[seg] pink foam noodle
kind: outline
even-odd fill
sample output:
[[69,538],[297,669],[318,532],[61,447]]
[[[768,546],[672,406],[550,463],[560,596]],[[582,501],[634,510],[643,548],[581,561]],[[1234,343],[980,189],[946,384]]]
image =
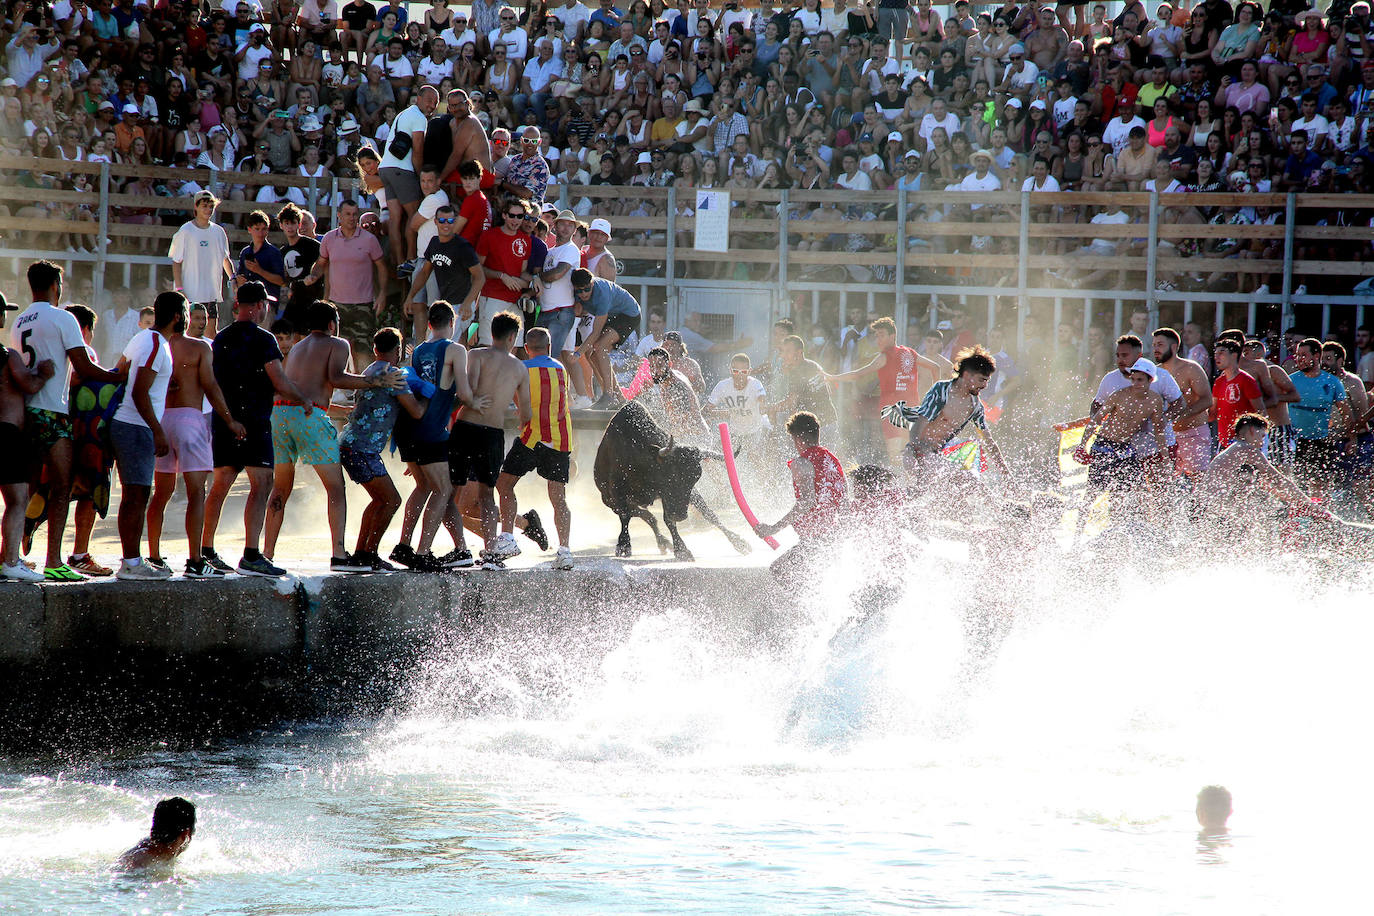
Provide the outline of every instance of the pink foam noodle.
[[633,400],[642,389],[645,382],[649,380],[652,371],[648,358],[642,360],[628,388],[621,388],[620,391],[626,400]]
[[[755,515],[749,506],[743,493],[738,474],[727,423],[721,422],[718,427],[721,440],[725,465],[736,503],[751,528],[759,524]],[[772,549],[777,550],[780,546],[776,539],[770,536],[762,538]]]

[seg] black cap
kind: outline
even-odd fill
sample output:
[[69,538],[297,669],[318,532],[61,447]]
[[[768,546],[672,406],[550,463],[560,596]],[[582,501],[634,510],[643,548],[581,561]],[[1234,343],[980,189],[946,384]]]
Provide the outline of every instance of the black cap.
[[265,285],[257,281],[248,281],[239,286],[236,297],[237,302],[243,304],[255,304],[269,300]]

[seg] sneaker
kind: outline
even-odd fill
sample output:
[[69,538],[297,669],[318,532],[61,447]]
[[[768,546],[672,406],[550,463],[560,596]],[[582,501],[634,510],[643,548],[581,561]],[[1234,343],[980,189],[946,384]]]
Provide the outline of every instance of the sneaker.
[[42,573],[28,567],[22,561],[13,565],[6,565],[0,566],[0,574],[3,578],[23,582],[41,582],[46,581],[46,576]]
[[188,559],[183,575],[187,579],[223,579],[227,574],[210,563],[206,558],[202,557],[199,561]]
[[157,568],[145,561],[132,564],[127,560],[122,560],[120,567],[116,574],[116,578],[122,580],[164,580],[171,577],[170,571]]
[[507,532],[502,532],[496,539],[492,547],[487,552],[502,559],[507,559],[520,555],[521,550],[513,535]]
[[330,571],[351,573],[372,572],[371,562],[364,557],[360,558],[346,553],[344,556],[330,558]]
[[223,573],[227,574],[235,571],[233,567],[228,564],[221,558],[213,548],[202,547],[202,559],[211,566]]
[[366,552],[365,554],[355,553],[353,558],[358,559],[365,555],[368,563],[369,561],[372,571],[377,572],[394,572],[398,570],[398,567],[381,558],[376,552]]
[[1270,291],[1269,285],[1266,283],[1261,283],[1252,293],[1252,295],[1260,296],[1263,295],[1268,295]]
[[504,571],[507,569],[501,557],[485,550],[481,552],[481,569],[492,571]]
[[286,570],[275,566],[266,558],[259,553],[251,558],[244,554],[236,567],[236,571],[239,575],[271,578],[279,578],[287,574]]
[[159,557],[147,557],[142,559],[144,563],[158,569],[166,572],[168,577],[173,576],[173,571],[163,558]]
[[614,393],[607,393],[602,395],[599,399],[592,404],[591,409],[602,410],[618,410],[620,406],[620,400]]
[[523,516],[526,522],[526,526],[523,533],[537,545],[541,552],[548,550],[549,542],[547,534],[541,523],[540,517],[535,510],[531,509]]
[[67,566],[88,577],[103,577],[113,575],[114,570],[97,563],[89,553],[81,556],[73,555],[68,557]]
[[591,409],[595,402],[591,397],[584,395],[578,395],[572,401],[570,405],[570,409],[579,410]]
[[49,581],[70,582],[75,582],[84,581],[85,577],[67,565],[64,564],[56,567],[46,567],[43,571],[44,578]]
[[471,552],[465,549],[456,549],[439,558],[439,562],[444,569],[470,568],[475,564],[475,560]]
[[429,554],[416,554],[413,562],[409,568],[413,571],[417,572],[432,573],[442,572],[445,568],[439,559],[431,553]]
[[1293,292],[1293,296],[1303,296],[1307,294],[1307,288],[1305,284],[1300,284]]
[[414,272],[416,265],[416,260],[410,260],[400,263],[396,268],[396,275],[401,279],[409,278]]
[[408,568],[413,568],[417,555],[413,548],[408,544],[397,544],[393,549],[388,558],[393,562]]
[[553,568],[559,570],[569,570],[573,569],[574,563],[574,558],[569,548],[565,547],[559,547],[556,552]]

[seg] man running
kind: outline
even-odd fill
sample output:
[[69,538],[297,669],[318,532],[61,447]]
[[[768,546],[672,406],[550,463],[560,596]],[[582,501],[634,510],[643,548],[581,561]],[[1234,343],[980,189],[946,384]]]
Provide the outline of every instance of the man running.
[[68,517],[74,457],[72,431],[68,410],[70,369],[79,379],[118,383],[126,381],[125,373],[102,370],[91,361],[76,317],[55,304],[62,301],[63,272],[61,267],[44,259],[29,265],[27,276],[33,303],[18,316],[11,333],[12,346],[21,353],[26,367],[35,372],[46,360],[52,363],[54,371],[27,401],[23,424],[30,467],[30,491],[37,488],[42,470],[46,470],[48,483],[46,579],[54,581],[80,581],[84,578],[62,561],[62,542]]
[[[1165,404],[1165,419],[1169,424],[1164,431],[1167,448],[1156,453],[1154,440],[1148,430],[1137,438],[1136,451],[1149,475],[1146,482],[1155,488],[1170,477],[1173,465],[1170,456],[1176,441],[1172,423],[1184,408],[1183,392],[1169,371],[1156,368],[1149,388],[1163,397]],[[1111,393],[1131,385],[1130,376],[1131,368],[1142,358],[1143,344],[1140,338],[1132,333],[1117,338],[1115,352],[1117,370],[1106,374],[1099,384],[1089,415],[1095,416]]]
[[405,374],[397,369],[381,375],[363,376],[346,371],[350,355],[350,342],[336,335],[339,328],[339,313],[329,301],[318,301],[308,308],[308,335],[293,347],[285,363],[285,373],[301,393],[301,400],[277,399],[271,413],[274,471],[273,490],[268,503],[264,534],[264,554],[273,559],[286,507],[292,495],[297,461],[313,466],[324,488],[332,551],[329,569],[340,572],[366,572],[372,570],[372,563],[354,558],[345,550],[346,498],[336,430],[328,417],[328,407],[335,389],[405,388]]
[[702,414],[702,409],[695,391],[682,373],[672,368],[670,355],[666,348],[654,348],[649,352],[650,380],[660,393],[667,429],[673,437],[685,443],[704,445],[710,434]]
[[521,319],[509,311],[493,316],[491,323],[492,345],[473,351],[469,356],[468,376],[475,397],[491,399],[485,408],[463,405],[452,425],[449,440],[450,473],[458,490],[454,497],[461,507],[462,489],[469,480],[475,485],[482,518],[482,535],[486,547],[481,554],[483,570],[505,570],[502,555],[496,549],[499,515],[495,499],[495,490],[505,452],[503,428],[506,408],[513,399],[517,406],[518,422],[521,428],[531,421],[529,371],[511,352],[521,331]]
[[766,392],[762,384],[751,372],[750,357],[744,353],[737,353],[730,360],[730,378],[719,381],[707,398],[706,412],[714,418],[728,422],[732,443],[751,455],[765,432],[765,414]]
[[942,463],[941,451],[971,422],[975,433],[1003,474],[1010,475],[1010,470],[987,428],[984,406],[979,396],[996,370],[996,364],[987,351],[979,346],[960,352],[955,363],[955,377],[934,383],[918,408],[913,409],[898,404],[883,413],[888,422],[904,418],[910,425],[906,456],[908,469],[914,470],[919,466],[932,467],[931,459]]
[[1290,405],[1296,438],[1295,471],[1300,481],[1304,483],[1319,497],[1324,496],[1336,480],[1339,467],[1339,458],[1336,439],[1346,439],[1348,453],[1353,453],[1359,448],[1345,387],[1340,380],[1320,367],[1322,342],[1314,338],[1306,338],[1298,344],[1294,352],[1295,371],[1290,377],[1299,395],[1300,400]]
[[837,437],[837,414],[822,366],[805,356],[805,342],[798,335],[787,335],[780,344],[781,384],[772,386],[781,398],[765,408],[775,424],[780,425],[794,413],[806,412],[815,416],[822,427],[821,439],[829,441]]
[[[276,578],[287,572],[269,562],[258,549],[271,485],[274,460],[271,420],[274,395],[309,404],[293,381],[283,372],[282,354],[274,335],[260,326],[266,314],[267,298],[264,284],[248,281],[236,290],[235,320],[214,337],[212,369],[232,416],[244,426],[244,434],[238,437],[217,413],[211,415],[211,435],[214,472],[206,504],[201,556],[223,572],[237,571],[240,575]],[[249,492],[244,508],[244,552],[237,567],[229,567],[213,547],[223,505],[240,472],[248,474]]]
[[1128,387],[1115,389],[1105,400],[1084,429],[1084,442],[1096,434],[1090,450],[1080,449],[1074,456],[1088,466],[1089,496],[1105,490],[1109,494],[1113,513],[1136,508],[1128,498],[1144,481],[1146,471],[1138,445],[1141,435],[1151,436],[1154,446],[1151,455],[1167,452],[1163,395],[1150,389],[1157,378],[1157,369],[1149,359],[1140,358],[1126,370]]
[[1277,466],[1286,467],[1292,464],[1295,442],[1288,405],[1300,400],[1288,374],[1281,366],[1268,360],[1267,347],[1261,339],[1253,338],[1246,341],[1242,350],[1242,357],[1263,365],[1274,387],[1274,399],[1271,404],[1268,400],[1267,415],[1270,421],[1269,440],[1269,457]]
[[1201,365],[1180,355],[1183,339],[1173,328],[1162,328],[1155,331],[1152,338],[1152,348],[1155,364],[1172,375],[1182,391],[1185,404],[1173,422],[1176,441],[1175,467],[1180,475],[1191,478],[1205,471],[1212,457],[1211,431],[1208,425],[1209,413],[1214,403],[1214,397],[1206,373]]
[[1224,449],[1229,445],[1232,427],[1240,414],[1247,412],[1264,413],[1266,409],[1261,387],[1253,376],[1240,368],[1241,345],[1231,338],[1218,338],[1213,349],[1218,375],[1212,389],[1214,401],[1213,416],[1217,423],[1220,449]]
[[[866,365],[837,375],[826,375],[827,381],[834,383],[854,381],[876,373],[879,383],[879,406],[884,407],[914,398],[919,388],[919,368],[926,368],[934,378],[941,373],[941,366],[912,349],[898,344],[895,322],[885,316],[870,323],[868,329],[878,353]],[[900,460],[907,438],[905,431],[887,420],[882,420],[882,429],[889,460],[894,463]]]
[[623,400],[608,354],[640,327],[641,306],[630,292],[616,283],[593,274],[589,268],[579,268],[572,273],[575,316],[590,315],[594,318],[591,330],[576,353],[588,359],[604,393],[592,406],[598,409],[612,409]]
[[566,497],[566,487],[570,478],[572,438],[570,407],[571,388],[566,368],[551,356],[552,337],[546,328],[536,326],[526,334],[527,369],[529,378],[530,418],[506,454],[497,483],[500,500],[501,532],[494,551],[503,558],[519,555],[520,549],[513,536],[518,504],[514,486],[525,474],[535,470],[546,482],[559,544],[552,568],[563,570],[573,569],[573,557],[569,546],[571,516]]
[[[412,353],[411,368],[421,381],[432,387],[420,417],[412,421],[403,417],[397,426],[396,437],[402,461],[406,463],[415,486],[406,502],[399,542],[390,554],[390,559],[417,571],[431,572],[474,565],[472,553],[468,550],[453,499],[455,486],[461,488],[466,479],[457,480],[451,477],[449,420],[458,405],[491,406],[487,397],[475,397],[469,382],[469,354],[467,348],[453,338],[455,315],[451,303],[440,299],[429,307],[427,339]],[[441,559],[433,556],[432,545],[440,525],[445,524],[454,539],[455,549]],[[421,525],[417,550],[410,545],[417,521]]]
[[797,457],[789,461],[795,499],[793,507],[775,524],[755,524],[754,531],[761,538],[769,537],[790,526],[797,534],[798,544],[770,564],[770,571],[780,579],[799,582],[828,556],[826,547],[835,534],[847,497],[847,489],[844,472],[838,458],[820,444],[821,425],[815,416],[807,412],[798,412],[789,418],[785,427],[797,452]]
[[1322,368],[1342,382],[1347,395],[1349,432],[1358,440],[1355,449],[1346,446],[1343,463],[1348,486],[1356,494],[1367,509],[1374,508],[1374,482],[1370,472],[1374,462],[1374,437],[1368,421],[1370,400],[1365,386],[1359,377],[1346,368],[1346,350],[1339,342],[1327,341],[1322,346]]
[[171,357],[171,383],[168,389],[161,424],[168,446],[168,453],[156,457],[153,492],[147,511],[148,563],[165,566],[160,549],[165,508],[175,492],[177,474],[183,477],[187,503],[185,517],[189,557],[184,570],[187,579],[221,578],[227,573],[203,560],[201,534],[204,528],[206,486],[214,465],[209,420],[202,409],[207,398],[217,416],[237,440],[246,436],[246,428],[234,419],[214,375],[212,345],[205,340],[186,336],[186,327],[178,324],[171,328],[166,340]]

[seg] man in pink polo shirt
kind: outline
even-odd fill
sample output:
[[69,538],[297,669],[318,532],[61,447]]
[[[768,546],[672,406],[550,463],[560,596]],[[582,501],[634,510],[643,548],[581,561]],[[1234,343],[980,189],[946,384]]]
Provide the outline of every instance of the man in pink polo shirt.
[[359,226],[359,208],[354,200],[344,200],[338,210],[338,226],[321,237],[319,256],[306,283],[312,283],[327,276],[327,296],[337,307],[340,314],[340,335],[349,341],[354,353],[354,366],[370,363],[372,338],[385,305],[387,274],[382,248],[375,236]]

